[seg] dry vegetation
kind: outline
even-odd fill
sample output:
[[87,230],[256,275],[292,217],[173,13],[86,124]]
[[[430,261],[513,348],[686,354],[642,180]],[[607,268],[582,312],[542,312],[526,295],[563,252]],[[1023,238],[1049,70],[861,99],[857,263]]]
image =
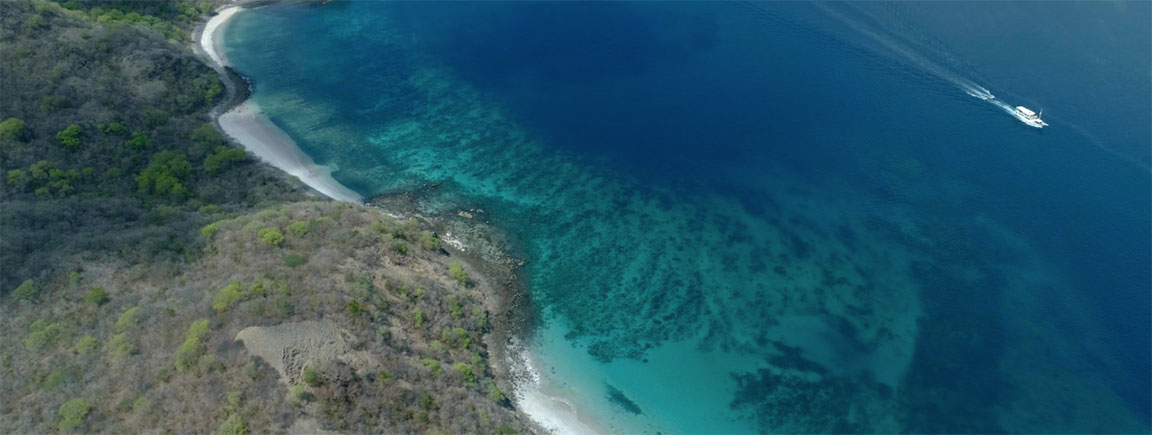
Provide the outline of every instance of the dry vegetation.
[[[205,227],[205,255],[190,263],[150,262],[131,264],[112,258],[97,260],[74,259],[77,272],[22,300],[9,300],[3,305],[4,359],[0,368],[10,400],[0,405],[0,432],[41,432],[72,427],[78,430],[134,432],[157,428],[178,432],[282,431],[301,418],[316,419],[324,429],[360,432],[516,432],[524,427],[491,375],[484,337],[491,330],[484,295],[494,291],[414,221],[400,222],[363,207],[327,202],[300,202],[223,220]],[[295,325],[307,320],[334,326],[341,336],[331,335],[361,356],[354,362],[328,357],[323,365],[296,367],[285,380],[270,366],[282,363],[253,357],[235,336],[249,326]],[[88,409],[69,423],[63,404],[83,400]],[[274,228],[282,238],[261,237]]]

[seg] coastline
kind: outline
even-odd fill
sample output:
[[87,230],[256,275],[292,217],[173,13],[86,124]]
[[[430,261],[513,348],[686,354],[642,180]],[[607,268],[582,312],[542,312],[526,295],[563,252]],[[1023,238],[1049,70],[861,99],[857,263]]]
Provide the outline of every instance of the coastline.
[[281,129],[263,114],[256,103],[247,98],[247,83],[236,83],[236,74],[230,70],[226,57],[220,53],[219,44],[215,37],[218,31],[245,6],[235,5],[222,8],[205,23],[195,39],[198,43],[200,53],[206,57],[210,65],[221,74],[230,90],[228,100],[223,106],[227,111],[221,114],[213,112],[213,120],[224,134],[243,146],[247,150],[265,162],[296,178],[320,194],[337,201],[363,204],[363,198],[334,179],[329,168],[317,164]]
[[328,167],[317,164],[297,146],[290,136],[264,115],[257,104],[249,99],[251,82],[232,69],[219,47],[217,33],[228,21],[245,8],[266,5],[266,1],[238,2],[221,8],[195,31],[193,50],[220,74],[227,88],[226,100],[211,111],[212,122],[227,136],[264,162],[294,177],[316,192],[330,199],[369,207],[391,216],[414,215],[431,224],[459,254],[484,271],[483,275],[502,284],[493,286],[503,290],[492,296],[490,308],[495,315],[494,328],[486,343],[491,355],[489,362],[495,376],[514,404],[515,409],[537,433],[608,433],[607,429],[584,415],[569,401],[544,382],[526,342],[531,342],[531,335],[522,333],[536,330],[532,302],[519,269],[524,263],[504,254],[500,247],[478,246],[484,240],[464,234],[454,237],[452,229],[459,230],[462,225],[471,229],[477,225],[449,218],[444,221],[426,218],[412,211],[399,213],[363,197],[335,180]]

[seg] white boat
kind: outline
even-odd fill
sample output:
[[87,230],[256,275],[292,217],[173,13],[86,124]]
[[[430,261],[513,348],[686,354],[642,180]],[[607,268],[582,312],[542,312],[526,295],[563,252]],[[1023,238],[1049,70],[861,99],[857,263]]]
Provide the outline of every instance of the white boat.
[[1023,106],[1016,106],[1013,115],[1026,124],[1036,128],[1042,128],[1048,125],[1041,118],[1042,111],[1038,114]]

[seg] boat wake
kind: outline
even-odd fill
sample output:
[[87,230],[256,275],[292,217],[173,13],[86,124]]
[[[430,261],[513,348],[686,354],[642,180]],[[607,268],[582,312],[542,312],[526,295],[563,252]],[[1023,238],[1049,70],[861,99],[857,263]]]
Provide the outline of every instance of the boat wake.
[[964,91],[969,95],[976,98],[986,101],[993,100],[995,99],[994,95],[988,90],[980,86],[973,84],[969,84],[971,85],[961,86]]
[[[871,25],[849,16],[852,11],[842,12],[831,5],[820,2],[811,3],[827,15],[846,25],[855,31],[868,37],[881,46],[883,50],[918,68],[954,85],[968,95],[991,104],[1030,127],[1041,128],[1047,124],[1025,117],[1012,105],[996,97],[990,90],[955,72],[950,68],[935,61],[914,48],[911,43],[902,42],[900,37],[877,26]],[[857,14],[866,17],[871,15],[850,3],[843,7],[854,8]]]
[[[756,14],[813,34],[831,38],[844,45],[886,55],[955,86],[969,96],[991,104],[1024,124],[1038,128],[1048,125],[1040,121],[1038,126],[1012,105],[998,98],[987,88],[966,77],[980,77],[979,71],[951,53],[947,46],[916,26],[911,20],[901,19],[894,3],[881,3],[880,7],[886,7],[889,18],[885,20],[856,3],[834,3],[814,2],[808,3],[828,17],[865,36],[873,43],[871,47],[857,43],[851,43],[799,21],[784,17],[753,1],[744,1],[739,4]],[[1109,146],[1085,129],[1068,121],[1055,118],[1061,125],[1077,133],[1089,144],[1145,171],[1152,172],[1152,165]],[[902,32],[914,35],[915,39],[911,41],[886,27],[895,26]]]
[[[968,95],[991,104],[1029,127],[1041,128],[1048,125],[1038,118],[1031,119],[1012,105],[997,97],[989,90],[955,71],[965,71],[972,76],[979,76],[978,71],[950,53],[945,45],[933,39],[925,32],[914,29],[915,26],[906,20],[896,19],[895,25],[902,27],[928,42],[920,44],[907,40],[890,31],[885,30],[883,24],[869,24],[865,21],[879,22],[877,18],[857,3],[842,3],[832,4],[820,2],[810,3],[824,13],[880,45],[880,51],[884,52],[956,86]],[[1145,171],[1152,172],[1152,165],[1115,149],[1104,143],[1084,128],[1067,121],[1057,119],[1064,126],[1077,133],[1089,144]],[[937,55],[945,64],[944,65],[928,57],[924,52]],[[889,13],[898,14],[895,10],[891,10],[891,3],[886,3],[890,8]],[[916,50],[916,45],[924,45],[924,50]],[[841,11],[836,8],[845,8],[851,10]],[[862,18],[854,18],[848,15],[857,15]]]

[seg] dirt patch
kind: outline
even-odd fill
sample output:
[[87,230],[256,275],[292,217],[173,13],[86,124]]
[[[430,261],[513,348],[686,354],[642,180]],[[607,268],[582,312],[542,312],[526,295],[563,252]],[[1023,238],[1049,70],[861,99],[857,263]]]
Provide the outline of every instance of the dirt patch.
[[377,364],[377,359],[366,352],[352,350],[349,345],[350,335],[331,322],[325,321],[305,321],[288,323],[267,327],[249,327],[242,330],[236,336],[236,341],[242,341],[249,353],[262,359],[280,373],[280,381],[289,386],[301,383],[301,374],[305,367],[321,367],[333,361],[341,361],[358,371],[362,371]]

